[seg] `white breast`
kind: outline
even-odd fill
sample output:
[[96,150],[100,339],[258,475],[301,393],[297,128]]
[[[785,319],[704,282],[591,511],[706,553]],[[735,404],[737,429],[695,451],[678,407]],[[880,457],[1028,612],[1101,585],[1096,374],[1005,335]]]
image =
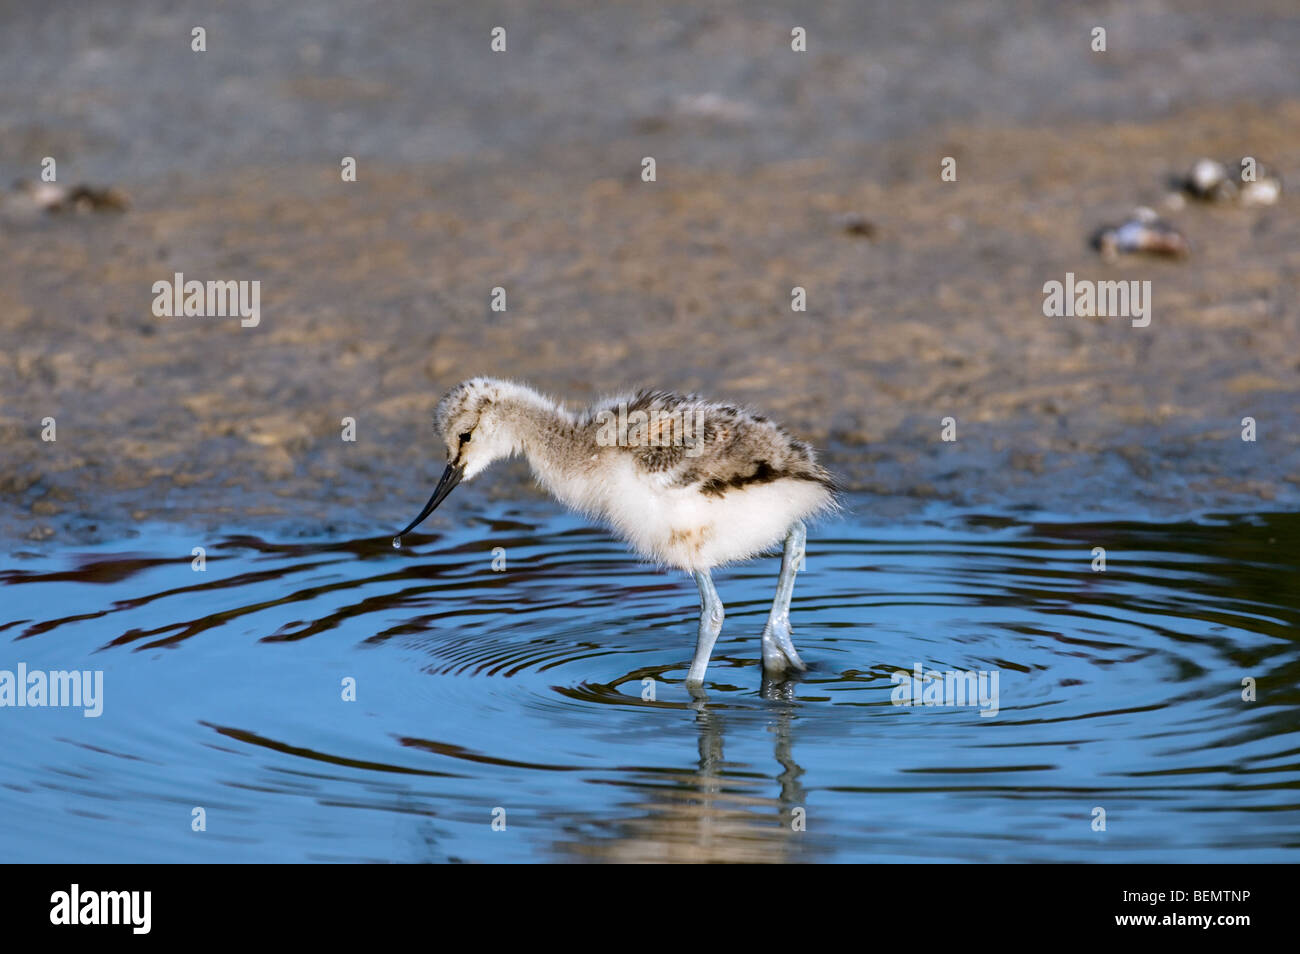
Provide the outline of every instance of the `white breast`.
[[560,500],[574,508],[603,518],[645,558],[689,570],[702,569],[747,558],[779,545],[792,524],[824,507],[831,499],[828,490],[815,482],[787,479],[730,490],[719,496],[701,494],[699,487],[672,487],[668,478],[639,470],[628,454],[602,455],[593,473],[549,480],[539,474],[547,488]]

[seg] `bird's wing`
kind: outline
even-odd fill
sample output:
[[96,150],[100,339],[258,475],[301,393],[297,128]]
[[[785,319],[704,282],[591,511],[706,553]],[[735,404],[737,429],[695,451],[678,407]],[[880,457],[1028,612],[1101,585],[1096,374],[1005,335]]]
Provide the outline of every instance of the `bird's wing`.
[[765,418],[735,406],[707,401],[695,396],[647,390],[605,404],[602,414],[615,425],[602,443],[611,444],[610,435],[617,435],[617,445],[632,457],[641,471],[658,476],[671,486],[697,486],[702,494],[722,496],[727,490],[788,478],[814,481],[832,487],[830,475],[816,463],[813,449]]

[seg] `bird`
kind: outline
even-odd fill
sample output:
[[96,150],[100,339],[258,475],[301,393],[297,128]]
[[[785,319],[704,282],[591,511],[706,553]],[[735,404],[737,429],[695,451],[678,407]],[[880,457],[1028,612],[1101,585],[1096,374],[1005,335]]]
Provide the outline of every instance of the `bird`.
[[539,484],[566,507],[603,522],[646,560],[692,574],[700,592],[700,616],[695,651],[684,682],[693,695],[701,695],[712,651],[723,625],[725,610],[711,576],[715,568],[754,557],[783,545],[781,568],[774,601],[761,637],[764,678],[781,681],[807,668],[793,644],[790,612],[795,577],[805,558],[807,520],[839,510],[840,496],[834,477],[818,463],[814,449],[769,419],[736,405],[651,388],[606,398],[577,413],[522,383],[479,376],[453,386],[437,403],[433,423],[446,448],[446,468],[420,514],[392,539],[394,548],[432,513],[462,481],[470,481],[494,462],[523,454]]
[[14,191],[23,195],[35,206],[49,213],[99,211],[125,212],[130,208],[130,201],[122,191],[114,187],[102,187],[80,184],[68,187],[57,183],[19,179],[13,182]]

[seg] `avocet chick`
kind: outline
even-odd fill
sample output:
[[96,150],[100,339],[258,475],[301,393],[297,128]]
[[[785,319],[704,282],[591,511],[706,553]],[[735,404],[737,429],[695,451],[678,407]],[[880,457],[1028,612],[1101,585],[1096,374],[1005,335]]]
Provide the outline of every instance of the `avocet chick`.
[[436,406],[435,427],[447,447],[447,466],[431,497],[415,520],[394,538],[394,544],[420,524],[462,480],[470,480],[494,462],[523,453],[539,483],[561,503],[605,522],[645,558],[690,572],[698,585],[701,607],[697,644],[686,682],[691,691],[699,691],[725,613],[711,577],[712,568],[754,556],[785,542],[777,593],[761,638],[764,672],[772,677],[806,668],[793,644],[789,615],[795,575],[805,554],[806,518],[836,506],[832,477],[817,463],[813,449],[769,420],[732,405],[658,391],[644,391],[606,400],[576,414],[523,384],[477,377],[452,388]]

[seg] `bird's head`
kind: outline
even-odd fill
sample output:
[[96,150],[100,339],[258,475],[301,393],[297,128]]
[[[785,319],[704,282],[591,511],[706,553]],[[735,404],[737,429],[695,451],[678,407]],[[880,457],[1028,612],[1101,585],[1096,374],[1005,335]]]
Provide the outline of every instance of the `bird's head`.
[[434,414],[435,428],[445,444],[448,465],[463,470],[463,479],[471,479],[495,461],[513,455],[519,448],[514,430],[507,419],[508,400],[519,387],[508,383],[486,378],[474,378],[455,386],[440,401]]
[[537,394],[519,385],[487,378],[474,378],[456,385],[441,398],[434,415],[435,428],[446,446],[447,465],[442,477],[425,507],[417,518],[397,535],[394,542],[420,524],[450,493],[463,480],[471,479],[497,460],[509,457],[520,450],[520,441],[510,419],[510,407],[521,398],[538,399]]

